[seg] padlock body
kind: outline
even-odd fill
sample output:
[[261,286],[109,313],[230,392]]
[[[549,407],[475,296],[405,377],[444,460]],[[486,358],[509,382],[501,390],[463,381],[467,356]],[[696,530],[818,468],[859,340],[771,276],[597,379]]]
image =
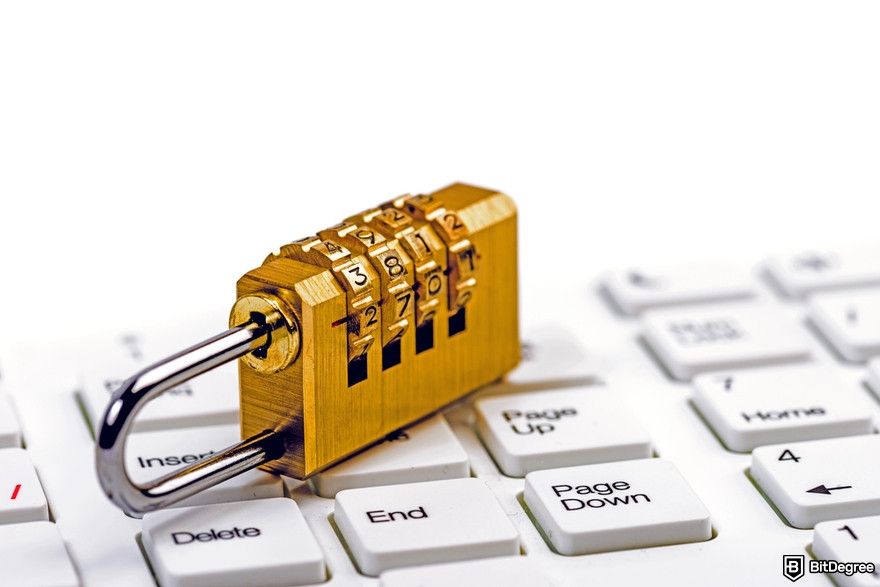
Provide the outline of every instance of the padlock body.
[[[330,268],[291,258],[270,256],[262,266],[247,273],[237,284],[237,295],[270,294],[286,302],[297,316],[301,335],[299,356],[287,367],[273,373],[261,372],[239,360],[242,437],[247,437],[268,429],[282,432],[288,444],[285,455],[262,468],[301,480],[384,438],[387,434],[418,420],[501,377],[519,362],[517,275],[517,220],[514,202],[504,194],[464,184],[454,184],[425,197],[457,216],[449,222],[461,224],[471,247],[456,262],[477,263],[449,270],[450,263],[443,263],[441,295],[429,325],[416,325],[414,321],[392,345],[372,344],[358,363],[353,363],[350,346],[352,322],[346,292]],[[448,295],[450,273],[472,279],[457,288],[468,297]],[[441,220],[427,220],[412,213],[416,227]],[[447,239],[458,252],[469,243]],[[428,292],[416,288],[415,295],[427,298]],[[474,278],[465,270],[475,266]]]

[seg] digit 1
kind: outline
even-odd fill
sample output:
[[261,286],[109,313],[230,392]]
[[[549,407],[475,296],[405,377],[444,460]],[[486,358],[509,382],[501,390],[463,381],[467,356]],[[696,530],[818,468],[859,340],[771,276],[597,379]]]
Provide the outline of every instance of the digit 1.
[[431,249],[426,240],[421,234],[417,233],[414,236],[414,238],[418,239],[424,247],[426,253],[430,253]]
[[857,535],[854,532],[848,525],[844,525],[843,527],[839,528],[838,527],[838,531],[847,531],[854,541],[859,539]]

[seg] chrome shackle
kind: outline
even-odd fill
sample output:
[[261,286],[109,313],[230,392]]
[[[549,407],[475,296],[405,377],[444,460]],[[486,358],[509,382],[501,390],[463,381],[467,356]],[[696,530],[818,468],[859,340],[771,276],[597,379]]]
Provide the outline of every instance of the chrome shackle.
[[96,467],[100,485],[108,497],[129,516],[140,518],[145,513],[166,507],[214,485],[281,456],[285,449],[281,435],[271,430],[266,430],[220,452],[147,483],[139,484],[132,481],[125,467],[126,440],[136,415],[147,403],[169,390],[197,376],[228,362],[252,353],[264,353],[271,343],[273,331],[289,326],[283,316],[276,311],[265,315],[253,313],[250,320],[145,368],[126,380],[113,394],[100,422],[96,450]]

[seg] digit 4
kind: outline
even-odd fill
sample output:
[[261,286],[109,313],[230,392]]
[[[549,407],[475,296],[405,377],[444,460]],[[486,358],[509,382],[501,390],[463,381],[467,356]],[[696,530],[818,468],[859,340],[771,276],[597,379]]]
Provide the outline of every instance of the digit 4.
[[780,461],[793,461],[798,463],[802,457],[799,457],[793,454],[790,449],[785,449],[781,454],[778,459]]

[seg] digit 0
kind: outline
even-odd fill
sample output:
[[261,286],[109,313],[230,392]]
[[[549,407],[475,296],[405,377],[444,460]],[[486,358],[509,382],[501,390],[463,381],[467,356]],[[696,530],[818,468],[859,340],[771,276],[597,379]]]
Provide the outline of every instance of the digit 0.
[[428,277],[427,286],[428,293],[430,296],[434,296],[438,294],[441,290],[442,286],[442,279],[438,273],[433,273]]

